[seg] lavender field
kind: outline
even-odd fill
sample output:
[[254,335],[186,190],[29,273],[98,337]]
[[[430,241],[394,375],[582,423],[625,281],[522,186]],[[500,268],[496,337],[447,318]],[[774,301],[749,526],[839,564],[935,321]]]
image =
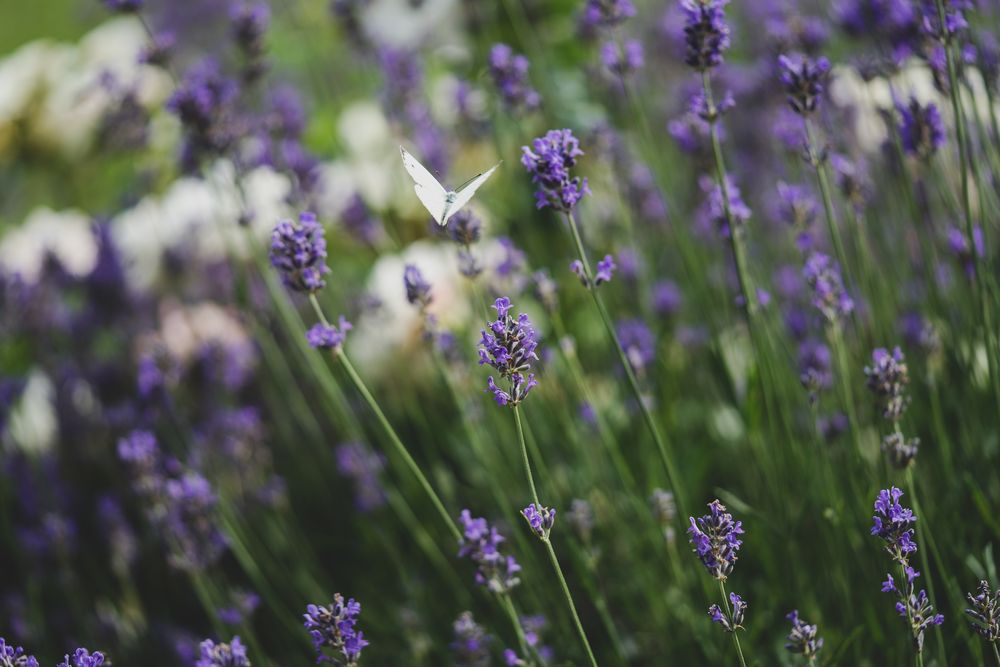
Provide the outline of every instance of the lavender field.
[[0,667],[285,667],[323,663],[345,667],[547,667],[1000,665],[1000,224],[1000,7],[995,0],[14,0],[0,5]]

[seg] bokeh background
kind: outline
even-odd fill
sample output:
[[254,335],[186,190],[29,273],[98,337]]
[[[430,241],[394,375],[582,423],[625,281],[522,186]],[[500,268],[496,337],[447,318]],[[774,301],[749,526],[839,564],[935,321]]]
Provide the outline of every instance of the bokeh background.
[[[503,665],[508,647],[531,665],[589,664],[545,549],[518,513],[531,501],[512,409],[495,404],[476,350],[496,297],[508,296],[538,331],[537,387],[519,408],[540,496],[559,513],[550,539],[600,665],[736,664],[731,637],[705,613],[720,592],[687,543],[688,519],[718,497],[747,532],[728,586],[750,604],[738,635],[748,664],[810,664],[787,649],[788,613],[796,608],[826,640],[813,665],[913,664],[914,639],[880,582],[896,567],[871,529],[875,494],[896,485],[918,516],[916,567],[944,624],[927,628],[921,665],[990,664],[996,649],[966,622],[967,595],[984,579],[996,590],[1000,375],[997,311],[999,10],[988,2],[942,2],[968,19],[948,43],[954,74],[934,33],[935,2],[764,0],[724,6],[732,44],[708,78],[718,101],[734,103],[717,122],[719,153],[696,101],[703,79],[685,63],[685,11],[673,0],[635,0],[636,14],[603,21],[598,10],[622,3],[575,0],[270,0],[147,0],[138,15],[96,0],[6,1],[0,16],[0,636],[51,665],[80,645],[103,651],[114,665],[195,665],[201,641],[242,639],[253,665],[311,665],[316,656],[301,614],[341,593],[361,601],[365,665]],[[584,152],[575,168],[591,191],[573,211],[591,261],[611,255],[616,275],[598,289],[635,381],[635,392],[588,288],[569,267],[578,252],[565,215],[537,204],[521,148],[555,128],[571,128]],[[275,224],[314,211],[326,232],[329,273],[316,303],[333,322],[342,313],[352,324],[344,349],[371,394],[369,401],[339,356],[310,348],[304,334],[317,317],[307,298],[284,288],[267,255]],[[395,433],[456,522],[463,508],[497,526],[523,569],[510,597],[531,652],[523,655],[505,597],[488,592],[393,439]],[[402,144],[451,187],[503,160],[460,219],[475,238],[433,225],[398,158]],[[831,63],[814,81],[818,107],[806,121],[791,108],[779,55]],[[407,298],[405,267],[415,265],[430,288],[427,304]],[[897,346],[901,357],[886,389],[873,350]],[[177,109],[185,91],[211,109],[202,125]],[[882,442],[896,431],[920,440],[915,460]],[[721,156],[732,180],[724,195],[717,182]],[[644,417],[649,414],[666,448],[662,455]],[[241,11],[260,32],[235,30]],[[498,43],[530,63],[510,65]],[[817,280],[818,253],[831,260]]]

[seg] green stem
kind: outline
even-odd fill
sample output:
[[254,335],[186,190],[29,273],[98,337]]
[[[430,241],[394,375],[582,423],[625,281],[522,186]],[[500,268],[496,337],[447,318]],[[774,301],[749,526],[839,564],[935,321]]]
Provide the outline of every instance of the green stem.
[[531,492],[533,501],[540,511],[542,506],[540,502],[531,469],[522,422],[520,414],[519,406],[514,405],[513,410],[524,468]]
[[[718,583],[725,611],[731,623],[733,620],[732,611],[730,607],[728,596],[726,592],[724,580],[719,579]],[[748,667],[743,654],[736,627],[734,627],[731,633],[738,656],[741,667]]]
[[821,159],[815,145],[811,122],[808,117],[804,116],[803,121],[808,154],[810,163],[815,169],[823,203],[828,232],[834,247],[837,258],[847,278],[848,284],[857,284],[852,277],[841,237],[832,200],[830,183],[825,161]]
[[993,641],[991,645],[998,667],[1000,667],[1000,649],[998,649],[997,642]]
[[620,341],[610,316],[594,284],[593,273],[583,245],[576,220],[571,210],[565,213],[584,273],[587,280],[587,286],[609,336],[612,340],[628,382],[648,430],[652,436],[666,473],[669,483],[673,490],[676,498],[680,516],[686,516],[684,500],[685,496],[664,438],[661,434],[650,409],[646,403],[631,365]]
[[525,658],[529,657],[529,648],[521,624],[509,593],[503,593],[499,595],[501,603],[505,610],[514,628],[518,643],[522,654]]
[[592,667],[597,667],[597,662],[590,644],[578,614],[565,578],[555,552],[548,538],[542,538],[545,545],[551,561],[558,578],[568,607],[571,613],[576,629],[588,655],[589,661]]
[[[585,631],[580,620],[573,600],[557,557],[549,539],[546,535],[541,538],[546,547],[554,569],[560,582],[565,599],[578,633],[583,644],[592,666],[597,667],[597,663]],[[523,463],[535,505],[540,512],[542,508],[532,474],[523,427],[518,406],[514,404],[513,409]]]
[[345,353],[342,349],[337,355],[352,382],[376,417],[397,452],[420,484],[444,522],[458,542],[462,539],[462,533],[426,477],[401,440],[381,409],[378,403],[370,392]]

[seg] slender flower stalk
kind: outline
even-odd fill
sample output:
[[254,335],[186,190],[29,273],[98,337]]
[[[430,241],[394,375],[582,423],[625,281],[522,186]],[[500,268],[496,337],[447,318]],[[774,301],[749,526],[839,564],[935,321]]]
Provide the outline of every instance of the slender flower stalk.
[[738,636],[737,631],[742,629],[747,603],[736,593],[727,594],[725,583],[731,573],[738,558],[738,552],[742,545],[742,541],[739,536],[744,533],[741,521],[736,521],[719,500],[715,500],[708,504],[709,514],[696,518],[690,516],[688,532],[694,552],[708,572],[717,580],[722,601],[722,607],[713,603],[709,608],[708,613],[712,620],[720,625],[726,632],[730,633],[742,667],[747,665]]
[[294,291],[306,293],[320,323],[308,331],[307,338],[313,347],[328,349],[344,368],[351,382],[370,408],[397,453],[416,478],[443,521],[456,539],[461,539],[461,532],[427,478],[400,438],[342,348],[350,324],[341,316],[338,327],[331,326],[315,294],[326,284],[323,277],[330,269],[325,265],[326,245],[322,228],[315,215],[307,212],[300,215],[299,225],[286,221],[279,222],[273,233],[270,254],[271,265],[279,272],[286,287]]

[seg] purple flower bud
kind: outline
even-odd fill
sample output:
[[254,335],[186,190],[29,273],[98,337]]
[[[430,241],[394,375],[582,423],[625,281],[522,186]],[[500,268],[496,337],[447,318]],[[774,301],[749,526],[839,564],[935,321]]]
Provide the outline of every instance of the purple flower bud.
[[520,512],[522,514],[535,534],[543,540],[547,540],[550,532],[554,524],[556,513],[556,509],[546,507],[532,503]]
[[25,654],[23,647],[7,644],[4,638],[0,637],[0,665],[14,667],[38,667],[38,662],[35,657]]
[[460,513],[459,522],[463,529],[463,537],[460,543],[459,557],[468,558],[475,563],[477,568],[475,578],[477,584],[487,587],[490,591],[499,594],[507,593],[521,581],[516,575],[522,569],[513,557],[503,555],[500,550],[500,546],[506,539],[483,518],[473,518],[469,510],[465,509]]
[[200,644],[200,656],[194,667],[252,667],[247,655],[246,648],[242,643],[239,637],[235,636],[229,643],[217,643],[207,639]]
[[304,212],[299,215],[299,225],[287,220],[279,222],[272,233],[270,256],[271,265],[280,272],[284,284],[290,289],[301,292],[314,293],[326,285],[323,276],[330,272],[325,263],[327,254],[323,228],[313,213]]
[[728,0],[682,0],[681,5],[685,15],[684,35],[687,48],[685,62],[694,69],[702,71],[716,67],[723,62],[723,53],[730,47],[730,29],[726,22],[724,7],[728,4]]
[[826,77],[830,69],[830,63],[824,56],[814,61],[804,56],[796,54],[791,56],[783,55],[779,56],[778,63],[780,71],[781,81],[785,88],[788,103],[795,112],[801,115],[808,115],[817,109],[819,98],[823,92]]
[[810,662],[814,660],[824,644],[824,640],[818,636],[818,627],[814,624],[807,624],[800,618],[797,610],[793,610],[786,617],[792,624],[791,630],[786,641],[785,647],[790,653],[801,655]]
[[490,74],[504,104],[508,109],[516,111],[530,111],[540,107],[541,99],[537,91],[532,88],[528,79],[529,60],[523,55],[514,53],[512,49],[507,44],[497,43],[491,48],[489,56],[489,66]]
[[689,517],[688,533],[696,554],[711,575],[720,580],[725,580],[732,571],[738,558],[737,554],[743,542],[738,536],[744,533],[741,521],[735,521],[730,513],[726,512],[726,507],[717,499],[708,504],[710,513],[699,518]]
[[619,76],[626,76],[642,68],[644,64],[644,58],[642,44],[637,40],[629,40],[621,45],[615,41],[606,42],[601,48],[601,58],[605,67],[613,73]]
[[422,309],[427,307],[432,302],[431,289],[431,285],[426,280],[418,268],[412,264],[407,264],[404,269],[404,285],[407,301],[412,305],[417,305]]
[[585,195],[590,193],[586,178],[575,177],[571,176],[570,169],[575,166],[578,158],[584,154],[570,129],[550,130],[544,137],[536,138],[531,147],[523,146],[522,164],[532,177],[532,182],[536,184],[536,204],[539,209],[550,206],[560,211],[569,212]]
[[930,102],[927,106],[923,106],[912,97],[907,105],[898,104],[897,108],[900,118],[899,130],[904,151],[909,154],[925,159],[929,158],[944,144],[946,135],[943,121],[936,105]]
[[309,604],[304,615],[304,626],[309,632],[312,639],[318,662],[332,662],[337,665],[346,662],[345,667],[356,667],[363,648],[370,643],[363,638],[363,633],[355,628],[362,606],[352,598],[345,601],[341,593],[335,593],[333,602],[326,606]]
[[474,619],[471,612],[465,610],[453,624],[454,639],[450,646],[457,667],[489,667],[491,660],[489,647],[493,639]]
[[964,611],[971,619],[970,624],[974,631],[987,641],[996,644],[1000,639],[1000,589],[991,594],[989,582],[982,580],[979,585],[977,594],[968,593],[967,598],[972,606]]
[[340,316],[338,325],[334,326],[329,324],[317,323],[306,332],[306,337],[309,345],[316,349],[339,350],[346,339],[346,335],[353,327],[351,323],[344,318],[344,316]]

